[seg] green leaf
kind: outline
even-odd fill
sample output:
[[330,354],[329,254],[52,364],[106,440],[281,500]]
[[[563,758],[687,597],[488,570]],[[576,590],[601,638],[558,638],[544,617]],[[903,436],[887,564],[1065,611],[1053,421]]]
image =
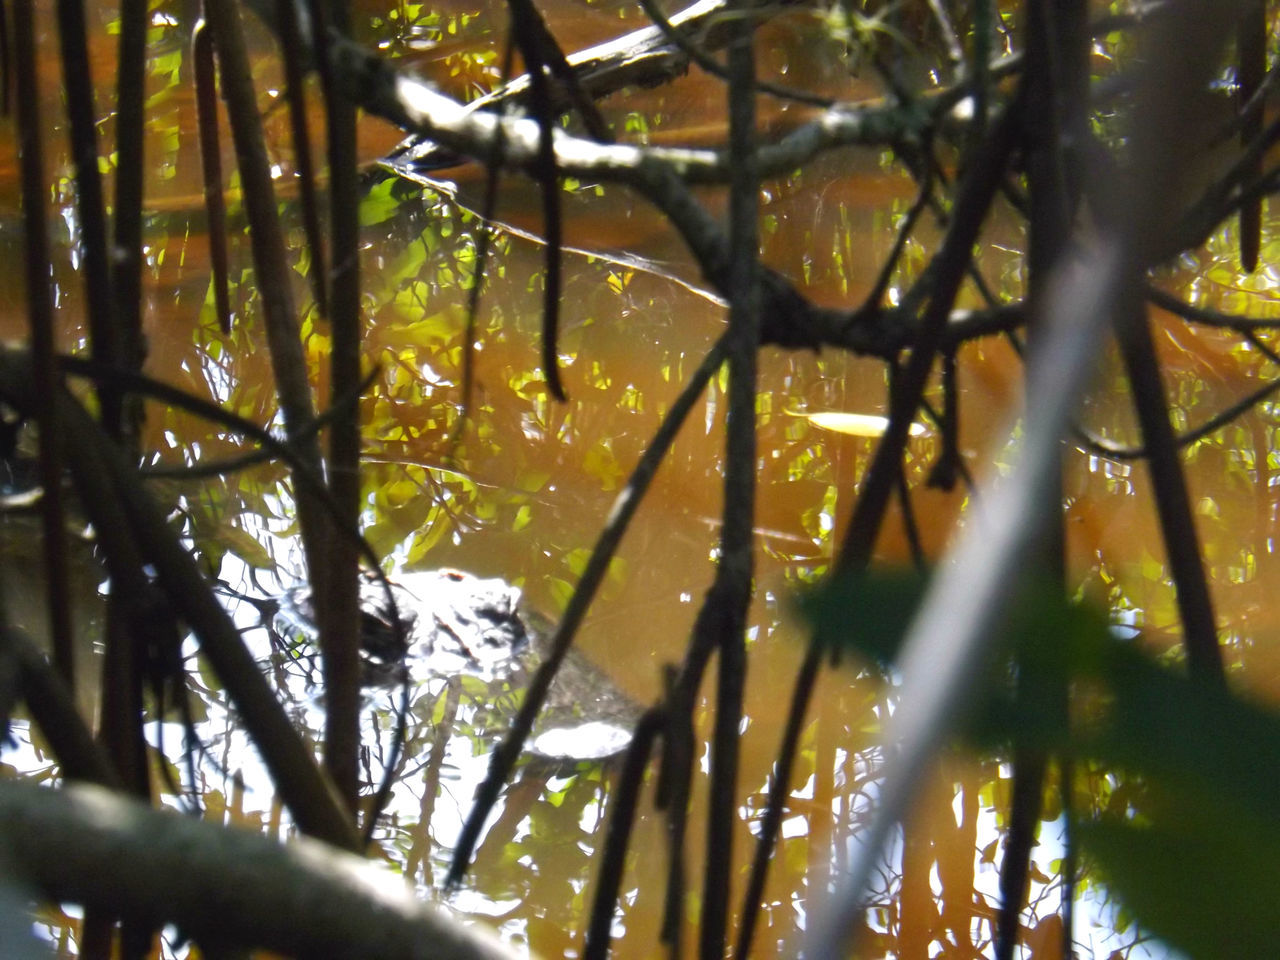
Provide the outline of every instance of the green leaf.
[[[1109,884],[1143,927],[1194,957],[1240,960],[1274,955],[1276,940],[1276,904],[1280,899],[1280,877],[1275,868],[1280,859],[1280,842],[1273,823],[1245,815],[1230,805],[1214,809],[1177,805],[1159,825],[1143,826],[1116,821],[1079,824],[1078,835],[1086,850],[1095,858]],[[1224,783],[1224,801],[1231,786]]]
[[908,572],[870,575],[836,574],[817,588],[801,593],[798,599],[801,614],[812,625],[816,642],[836,656],[854,653],[884,668],[888,667],[897,656],[907,628],[923,594],[926,581],[922,575]]

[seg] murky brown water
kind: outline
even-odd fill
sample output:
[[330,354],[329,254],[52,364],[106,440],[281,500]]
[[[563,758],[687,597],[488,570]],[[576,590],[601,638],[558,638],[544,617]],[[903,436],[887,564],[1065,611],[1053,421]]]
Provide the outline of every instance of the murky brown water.
[[[554,613],[562,606],[619,487],[725,319],[663,221],[621,189],[583,190],[569,206],[568,243],[646,258],[652,270],[567,253],[561,345],[567,406],[548,401],[538,367],[541,247],[504,233],[490,268],[480,324],[476,412],[451,459],[447,439],[456,417],[465,296],[457,255],[475,240],[480,178],[468,168],[447,172],[461,205],[402,185],[373,187],[363,211],[368,360],[383,371],[361,410],[371,428],[365,477],[370,541],[404,568],[458,567],[520,583],[531,606]],[[761,360],[758,597],[753,613],[736,847],[737,898],[805,634],[787,613],[790,589],[824,568],[875,441],[822,431],[797,414],[829,410],[875,413],[884,410],[883,366],[858,358],[765,350]],[[188,76],[154,70],[146,292],[151,374],[220,400],[261,423],[275,415],[269,372],[255,313],[248,247],[235,226],[233,302],[242,315],[229,338],[217,333],[207,301],[209,279]],[[719,514],[724,397],[715,386],[676,444],[627,538],[579,642],[639,702],[658,695],[662,665],[679,659],[711,571]],[[1008,766],[950,757],[940,763],[898,845],[901,856],[869,921],[882,951],[904,957],[976,954],[958,945],[988,944],[995,913],[998,829],[1007,808]],[[1277,425],[1274,404],[1263,404],[1188,449],[1186,464],[1225,639],[1241,685],[1272,701],[1280,699],[1276,542]],[[456,906],[551,958],[579,950],[610,775],[597,770],[549,781],[528,777],[512,788]],[[756,956],[792,954],[814,905],[846,861],[880,764],[875,735],[887,693],[849,668],[823,677],[768,888]],[[791,180],[767,185],[765,258],[823,304],[855,304],[870,284],[911,194],[904,174],[882,171],[879,155],[849,151],[831,155]],[[1144,468],[1069,449],[1065,452],[1070,583],[1109,601],[1119,617],[1172,645],[1177,620]],[[413,730],[410,773],[397,790],[384,846],[406,875],[434,894],[480,763],[432,769],[429,721]],[[1166,319],[1157,336],[1176,415],[1183,429],[1201,422],[1277,372],[1237,338]],[[194,517],[197,529],[246,559],[276,557],[291,577],[301,571],[275,469],[209,491],[181,483],[162,488]],[[1021,398],[1021,366],[1008,344],[990,339],[962,352],[962,450],[984,458]],[[472,5],[439,6],[439,24],[394,37],[430,75],[455,91],[494,80],[463,57],[500,33],[497,3],[472,20]],[[617,924],[617,957],[651,956],[657,939],[663,877],[662,824],[644,800]],[[1247,279],[1233,272],[1234,245],[1219,239],[1167,278],[1169,287],[1206,305],[1260,314],[1276,311],[1278,276],[1270,265]],[[614,97],[605,107],[615,121],[632,110],[663,118],[652,134],[672,142],[714,142],[722,133],[719,87],[695,75],[658,91]],[[761,50],[784,78],[848,96],[868,93],[848,78],[813,15],[799,11],[761,37]],[[13,136],[0,136],[0,242],[12,267],[0,272],[0,336],[19,338],[24,328]],[[908,474],[925,553],[937,558],[950,538],[966,495],[925,488],[938,441],[915,439]],[[639,25],[638,11],[620,3],[564,3],[544,8],[567,49],[577,49]],[[145,443],[173,460],[229,454],[235,443],[183,415],[152,408]],[[80,342],[83,293],[66,253],[72,188],[62,178],[51,211],[61,239],[54,266],[66,344]],[[1059,821],[1044,823],[1028,924],[1045,945],[1054,942]],[[265,791],[240,791],[215,770],[205,771],[206,814],[262,826],[279,820]],[[1089,396],[1080,420],[1091,429],[1131,442],[1137,436],[1114,363]],[[1083,903],[1076,933],[1082,956],[1105,956],[1137,935],[1108,929],[1113,918],[1097,890]],[[1001,293],[1019,291],[1021,235],[997,226],[982,264]],[[537,197],[514,184],[499,209],[502,221],[537,232]],[[876,559],[901,566],[911,560],[900,512],[888,519]],[[236,730],[203,728],[226,768],[245,768]],[[362,128],[362,155],[374,159],[399,138],[373,122]],[[56,59],[44,57],[47,117],[60,123]],[[290,169],[283,109],[267,120],[282,169]],[[110,78],[112,47],[97,30],[97,76]],[[318,364],[328,346],[322,329],[308,320],[309,353]],[[61,141],[48,148],[50,172],[70,176]],[[763,121],[778,130],[800,117],[772,108]],[[221,714],[216,690],[201,690],[214,724]],[[228,561],[221,572],[244,587],[245,566]],[[690,837],[700,838],[703,794],[697,793]],[[284,202],[299,245],[296,204]],[[1000,466],[971,459],[978,476]],[[24,750],[28,770],[48,762]]]

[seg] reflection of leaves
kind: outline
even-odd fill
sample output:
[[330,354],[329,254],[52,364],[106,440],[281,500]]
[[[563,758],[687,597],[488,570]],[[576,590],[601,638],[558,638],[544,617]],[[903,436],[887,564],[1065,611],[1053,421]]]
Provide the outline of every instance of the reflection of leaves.
[[566,609],[574,591],[574,585],[566,579],[555,577],[548,577],[545,581],[545,585],[552,599],[555,609],[560,610]]
[[[1280,752],[1280,715],[1235,697],[1227,691],[1157,664],[1131,644],[1116,640],[1098,615],[1065,600],[1059,592],[1034,586],[1024,590],[995,645],[1001,652],[993,669],[971,691],[969,741],[982,749],[997,749],[1015,740],[1110,770],[1108,795],[1093,798],[1102,815],[1079,822],[1077,835],[1127,909],[1144,927],[1194,956],[1247,957],[1270,955],[1275,934],[1274,905],[1280,898],[1280,830],[1280,780],[1270,767]],[[836,651],[855,651],[884,666],[892,663],[921,594],[921,579],[913,574],[840,578],[803,598],[800,605],[820,642]],[[1073,690],[1074,717],[1065,725],[1058,691]],[[1013,697],[1012,676],[1024,678],[1022,696]]]
[[362,228],[387,221],[396,215],[400,207],[400,201],[391,194],[395,182],[390,179],[369,189],[362,198],[359,207],[359,223]]
[[411,566],[424,560],[433,548],[450,528],[447,511],[438,510],[434,512],[433,520],[425,527],[421,528],[416,532],[408,550],[406,558],[407,565]]
[[584,456],[583,471],[587,474],[595,477],[600,481],[602,490],[609,491],[617,489],[620,480],[625,476],[625,472],[618,462],[611,445],[607,440],[602,440],[590,448]]
[[248,532],[231,524],[224,524],[212,530],[212,536],[202,540],[205,555],[211,558],[215,555],[221,556],[221,551],[212,550],[212,544],[216,544],[240,559],[251,568],[262,570],[275,569],[276,561],[257,538]]
[[[414,315],[413,322],[387,326],[380,336],[381,344],[389,348],[418,347],[425,349],[442,348],[458,338],[463,322],[450,310],[422,316]],[[407,295],[403,298],[406,311],[412,312],[417,310],[417,301],[415,295]]]
[[516,480],[517,488],[528,493],[536,493],[544,489],[553,476],[549,471],[541,469],[532,469],[527,467],[521,470]]
[[533,518],[532,509],[527,503],[518,507],[511,526],[512,532],[518,532],[522,530],[530,524]]

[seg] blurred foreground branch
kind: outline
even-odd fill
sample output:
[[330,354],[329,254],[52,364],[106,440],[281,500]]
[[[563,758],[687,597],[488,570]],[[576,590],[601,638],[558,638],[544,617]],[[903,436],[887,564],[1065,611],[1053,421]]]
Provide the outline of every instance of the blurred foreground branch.
[[416,900],[399,876],[317,841],[299,838],[284,846],[258,835],[151,809],[98,787],[65,785],[58,791],[21,783],[0,783],[0,845],[21,877],[55,900],[102,906],[120,914],[178,926],[186,934],[219,946],[258,946],[291,955],[337,958],[431,958],[435,960],[506,960],[518,956],[489,933],[454,920],[435,907]]

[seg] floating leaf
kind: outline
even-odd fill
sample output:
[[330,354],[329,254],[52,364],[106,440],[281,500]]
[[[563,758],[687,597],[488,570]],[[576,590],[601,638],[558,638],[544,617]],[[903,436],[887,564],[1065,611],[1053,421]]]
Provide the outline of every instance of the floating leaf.
[[[889,422],[888,418],[878,415],[831,411],[794,414],[810,421],[820,428],[847,435],[869,438],[877,438],[883,436],[887,429]],[[909,436],[918,437],[927,436],[931,432],[923,423],[913,422],[908,428]]]

